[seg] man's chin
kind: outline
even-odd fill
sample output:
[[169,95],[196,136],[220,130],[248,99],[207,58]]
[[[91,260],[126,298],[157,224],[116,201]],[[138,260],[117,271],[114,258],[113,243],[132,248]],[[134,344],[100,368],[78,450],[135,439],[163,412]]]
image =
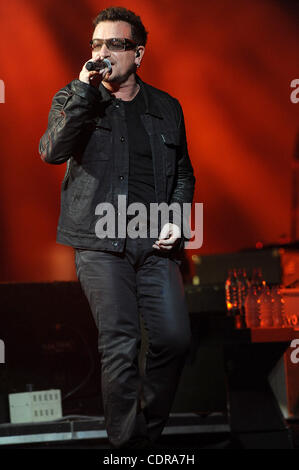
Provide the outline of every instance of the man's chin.
[[106,74],[103,80],[101,81],[105,82],[109,83],[109,82],[113,81],[113,72],[110,74]]
[[113,70],[112,73],[109,75],[108,73],[103,80],[103,82],[110,83],[120,83],[122,82],[121,77],[120,77],[116,74],[113,73]]
[[103,80],[103,82],[110,83],[120,84],[126,82],[131,74],[135,72],[133,71],[129,71],[124,75],[119,75],[112,70],[112,73],[109,75],[108,73]]

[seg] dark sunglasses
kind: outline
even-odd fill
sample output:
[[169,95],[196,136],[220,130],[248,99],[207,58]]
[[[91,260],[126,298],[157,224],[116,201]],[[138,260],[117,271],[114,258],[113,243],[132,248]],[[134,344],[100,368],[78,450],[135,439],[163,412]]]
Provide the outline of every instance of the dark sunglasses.
[[91,49],[96,51],[101,49],[103,45],[104,43],[110,51],[123,51],[130,50],[134,49],[137,45],[135,42],[129,39],[125,38],[112,38],[108,39],[92,39],[90,42]]

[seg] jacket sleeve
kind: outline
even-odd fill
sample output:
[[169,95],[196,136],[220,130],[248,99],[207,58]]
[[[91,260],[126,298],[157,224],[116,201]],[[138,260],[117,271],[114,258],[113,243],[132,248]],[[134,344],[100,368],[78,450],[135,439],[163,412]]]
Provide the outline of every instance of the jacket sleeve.
[[[177,203],[180,207],[179,221],[181,221],[182,241],[188,240],[189,226],[189,216],[191,212],[191,207],[193,200],[195,184],[195,178],[192,165],[189,156],[186,135],[185,125],[183,112],[181,106],[179,105],[179,125],[180,144],[178,148],[177,169],[177,174],[175,186],[171,198],[170,204]],[[183,210],[183,203],[189,203],[189,211],[186,211],[186,206]],[[173,221],[175,223],[175,213]]]
[[100,93],[98,89],[77,79],[62,89],[57,92],[53,99],[48,120],[48,128],[40,140],[39,145],[39,153],[43,161],[53,164],[60,164],[66,162],[72,154],[76,153],[80,144],[80,139],[83,129],[93,117],[96,106],[100,97]]
[[172,195],[171,202],[186,203],[192,203],[193,199],[195,183],[195,179],[191,162],[189,157],[188,150],[185,127],[183,112],[180,105],[179,130],[180,140],[178,160],[177,161],[177,178],[175,187]]

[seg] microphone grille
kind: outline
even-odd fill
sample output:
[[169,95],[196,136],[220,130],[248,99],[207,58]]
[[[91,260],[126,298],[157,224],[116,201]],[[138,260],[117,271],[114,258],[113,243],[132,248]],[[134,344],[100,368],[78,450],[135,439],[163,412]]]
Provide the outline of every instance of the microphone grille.
[[86,64],[86,68],[89,72],[90,71],[94,70],[94,66],[93,61],[92,63],[91,61]]

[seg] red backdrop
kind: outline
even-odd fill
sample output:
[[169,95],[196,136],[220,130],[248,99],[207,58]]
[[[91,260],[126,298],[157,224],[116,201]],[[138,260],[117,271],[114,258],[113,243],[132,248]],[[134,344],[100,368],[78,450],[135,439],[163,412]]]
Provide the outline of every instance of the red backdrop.
[[[298,15],[290,2],[251,0],[239,2],[235,0],[186,1],[160,0],[118,0],[117,4],[131,9],[140,15],[149,32],[149,39],[140,75],[143,80],[168,92],[180,100],[184,110],[190,154],[197,179],[195,202],[204,202],[204,242],[199,252],[203,254],[232,251],[255,246],[256,242],[276,243],[290,236],[291,163],[298,126],[299,104],[292,104],[290,82],[299,77],[298,58]],[[5,84],[5,103],[0,103],[1,141],[0,203],[1,243],[0,281],[27,281],[75,279],[72,249],[55,243],[59,204],[60,185],[66,165],[53,166],[43,163],[38,154],[38,142],[46,128],[48,112],[54,93],[78,75],[83,63],[90,57],[88,42],[92,33],[92,20],[103,7],[111,6],[110,2],[94,0],[12,0],[0,3],[0,78]]]

